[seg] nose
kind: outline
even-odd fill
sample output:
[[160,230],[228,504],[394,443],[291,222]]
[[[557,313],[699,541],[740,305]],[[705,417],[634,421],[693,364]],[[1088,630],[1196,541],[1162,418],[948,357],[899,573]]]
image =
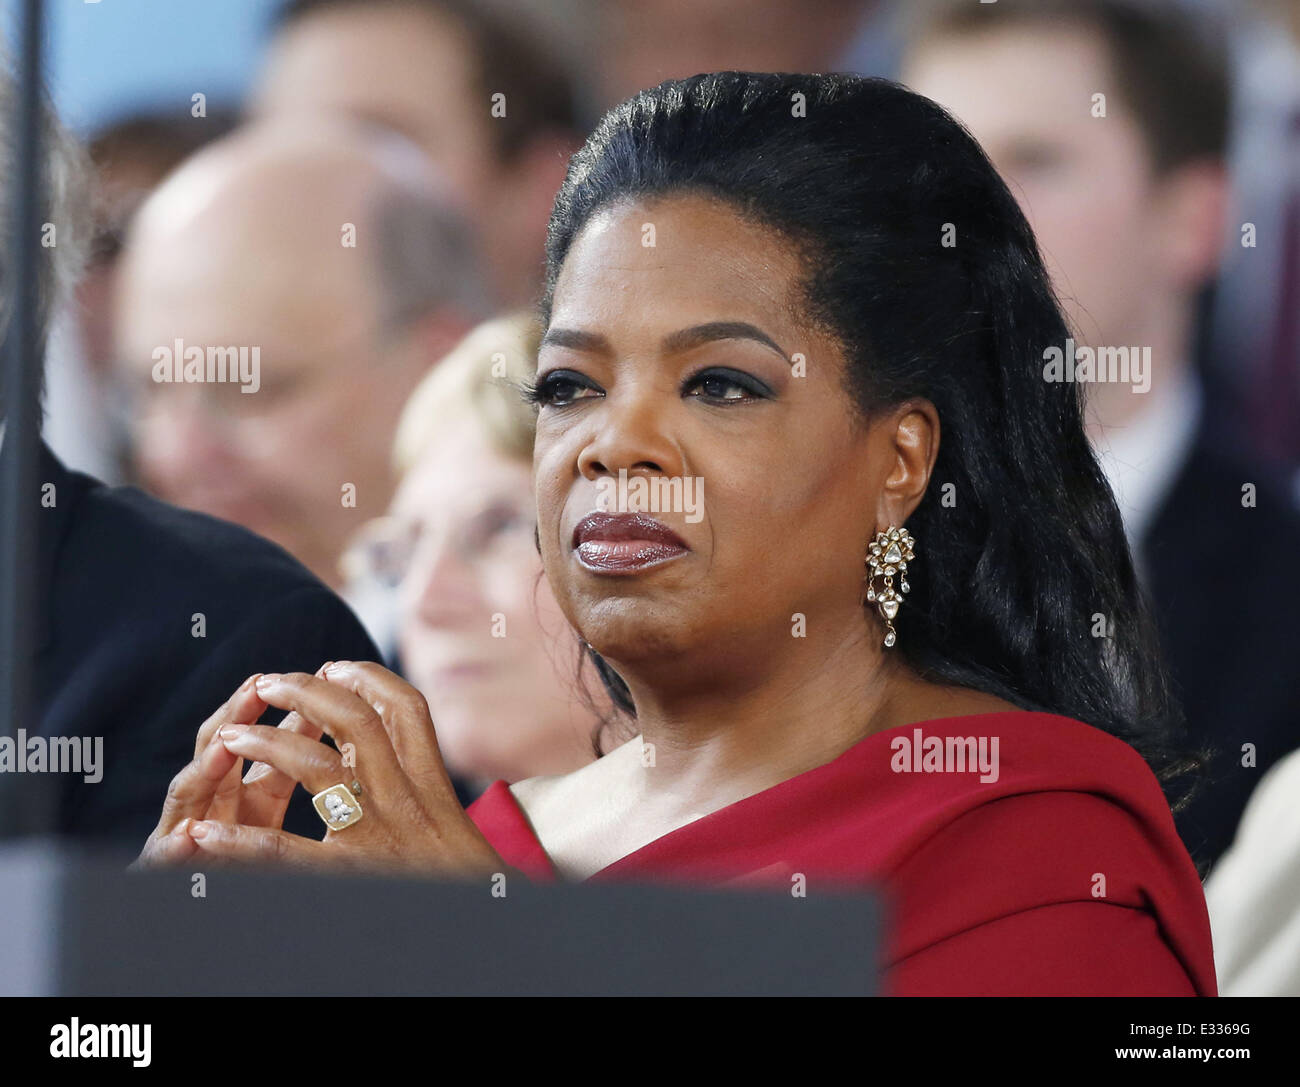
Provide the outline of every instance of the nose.
[[463,628],[470,622],[483,620],[484,613],[476,572],[444,533],[430,533],[422,540],[417,554],[403,582],[403,591],[414,614],[423,625],[434,628]]
[[184,486],[185,482],[222,470],[230,447],[203,406],[200,397],[191,390],[183,390],[154,400],[139,422],[138,454],[143,472],[153,480],[154,485],[166,491]]
[[607,394],[601,411],[593,414],[596,428],[578,455],[578,469],[585,478],[592,481],[624,471],[629,475],[637,474],[674,477],[682,475],[682,458],[670,430],[668,416],[676,401],[660,389],[639,385],[613,390]]

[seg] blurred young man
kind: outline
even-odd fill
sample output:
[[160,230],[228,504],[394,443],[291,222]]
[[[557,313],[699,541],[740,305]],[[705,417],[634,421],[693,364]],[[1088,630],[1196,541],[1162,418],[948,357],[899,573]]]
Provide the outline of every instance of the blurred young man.
[[499,307],[532,304],[541,281],[546,224],[569,157],[579,144],[572,82],[568,72],[519,17],[510,20],[473,0],[288,0],[280,13],[267,61],[252,95],[252,114],[296,120],[324,113],[340,113],[385,124],[417,142],[449,181],[480,237],[491,290]]
[[1300,528],[1286,498],[1255,466],[1238,463],[1219,449],[1207,431],[1215,403],[1207,401],[1192,359],[1198,297],[1215,272],[1224,233],[1228,100],[1226,62],[1203,28],[1175,6],[1107,0],[1002,0],[994,6],[949,2],[926,5],[913,24],[901,81],[950,109],[979,140],[1030,218],[1074,333],[1074,345],[1045,345],[1045,380],[1054,359],[1063,378],[1090,373],[1074,367],[1092,354],[1094,364],[1085,389],[1091,434],[1120,505],[1132,545],[1160,621],[1172,676],[1195,742],[1218,747],[1209,782],[1178,822],[1192,856],[1209,863],[1225,849],[1259,774],[1300,742],[1300,681],[1294,668],[1294,611],[1300,603]]

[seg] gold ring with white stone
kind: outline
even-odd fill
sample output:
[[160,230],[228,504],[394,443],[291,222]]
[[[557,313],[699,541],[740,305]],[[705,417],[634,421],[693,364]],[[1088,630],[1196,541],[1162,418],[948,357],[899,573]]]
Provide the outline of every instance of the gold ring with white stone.
[[346,785],[336,784],[316,794],[312,799],[315,810],[331,831],[339,831],[353,825],[361,819],[363,814],[360,803],[352,790]]

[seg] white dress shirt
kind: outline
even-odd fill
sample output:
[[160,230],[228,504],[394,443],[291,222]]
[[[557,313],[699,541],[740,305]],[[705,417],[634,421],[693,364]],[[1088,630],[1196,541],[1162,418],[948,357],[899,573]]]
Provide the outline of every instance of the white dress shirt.
[[1159,395],[1126,423],[1104,428],[1104,435],[1094,441],[1094,448],[1119,506],[1128,540],[1137,561],[1140,551],[1140,545],[1190,454],[1201,419],[1203,396],[1198,378],[1187,368],[1165,379],[1167,383]]

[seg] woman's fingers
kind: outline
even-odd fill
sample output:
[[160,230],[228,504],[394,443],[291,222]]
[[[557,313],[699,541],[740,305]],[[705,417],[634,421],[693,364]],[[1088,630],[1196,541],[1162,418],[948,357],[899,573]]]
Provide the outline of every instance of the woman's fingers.
[[216,732],[227,724],[240,721],[255,721],[266,707],[255,691],[256,675],[249,677],[198,729],[194,758],[170,783],[157,826],[146,843],[138,864],[170,863],[183,859],[194,851],[186,836],[172,837],[182,821],[211,815],[220,818],[237,817],[242,759],[228,751],[222,744],[213,742]]
[[218,734],[219,741],[232,753],[267,765],[272,768],[272,774],[263,776],[256,784],[271,780],[266,792],[274,798],[286,800],[298,782],[314,794],[341,782],[350,771],[344,767],[341,754],[319,741],[285,728],[260,725],[225,726]]
[[322,670],[325,679],[354,693],[371,707],[382,722],[401,765],[413,781],[426,782],[434,778],[444,779],[450,787],[426,701],[419,690],[383,666],[372,662],[333,662]]
[[[233,723],[256,722],[267,706],[256,694],[255,683],[260,674],[255,674],[244,681],[228,701],[213,714],[200,728],[196,743],[196,758],[212,741],[213,735],[221,728]],[[241,814],[243,759],[238,759],[217,788],[207,814],[208,818],[225,821],[237,821]]]
[[[257,676],[256,685],[246,684],[203,728],[212,741],[172,783],[161,821],[145,851],[155,864],[202,857],[205,863],[245,863],[310,868],[345,866],[391,870],[498,871],[503,862],[460,808],[441,762],[424,698],[412,687],[378,666],[350,664],[330,669],[331,681],[301,673]],[[256,822],[274,811],[277,824],[297,782],[314,794],[355,777],[363,783],[365,819],[359,826],[314,842]],[[230,771],[244,760],[254,764],[246,783],[240,782],[238,821],[212,818],[225,810]],[[280,728],[249,723],[247,714],[272,706],[289,712]],[[456,811],[447,813],[437,795],[444,790]],[[319,741],[322,730],[337,742],[338,752]]]
[[188,833],[189,820],[183,820],[174,830],[161,836],[151,835],[140,855],[128,868],[133,869],[141,869],[179,864],[193,857],[198,849],[197,845]]
[[239,756],[231,752],[220,742],[211,742],[196,758],[176,775],[170,783],[158,824],[153,837],[160,838],[170,833],[183,819],[202,819],[207,813],[215,795],[232,768],[236,766]]
[[208,809],[206,818],[225,821],[238,821],[241,813],[243,762],[243,758],[237,758],[216,789]]
[[210,744],[213,736],[219,728],[229,724],[256,722],[268,706],[258,696],[254,682],[260,678],[260,674],[255,674],[244,681],[228,700],[211,715],[198,730],[194,755],[196,759]]
[[204,821],[190,823],[187,831],[202,856],[226,863],[242,863],[306,869],[317,869],[328,865],[332,852],[323,843],[296,836],[279,829]]
[[[293,776],[265,762],[254,761],[242,780],[244,785],[240,821],[257,826],[278,827],[282,824],[285,812],[298,782]],[[292,711],[276,726],[279,730],[296,734],[319,744],[323,731]]]
[[367,786],[379,789],[387,785],[393,792],[401,785],[402,769],[382,720],[367,702],[342,686],[302,673],[291,673],[282,675],[263,675],[257,683],[258,696],[269,705],[293,711],[331,736],[342,751],[347,743],[352,745],[353,765]]
[[[243,778],[239,821],[253,826],[281,827],[290,800],[298,783],[293,777],[264,762],[253,762]],[[289,712],[277,727],[284,730],[294,732],[313,740],[319,740],[322,735],[321,729],[307,721],[295,712]],[[258,699],[259,704],[264,708],[267,704]],[[256,682],[260,674],[250,678]]]

